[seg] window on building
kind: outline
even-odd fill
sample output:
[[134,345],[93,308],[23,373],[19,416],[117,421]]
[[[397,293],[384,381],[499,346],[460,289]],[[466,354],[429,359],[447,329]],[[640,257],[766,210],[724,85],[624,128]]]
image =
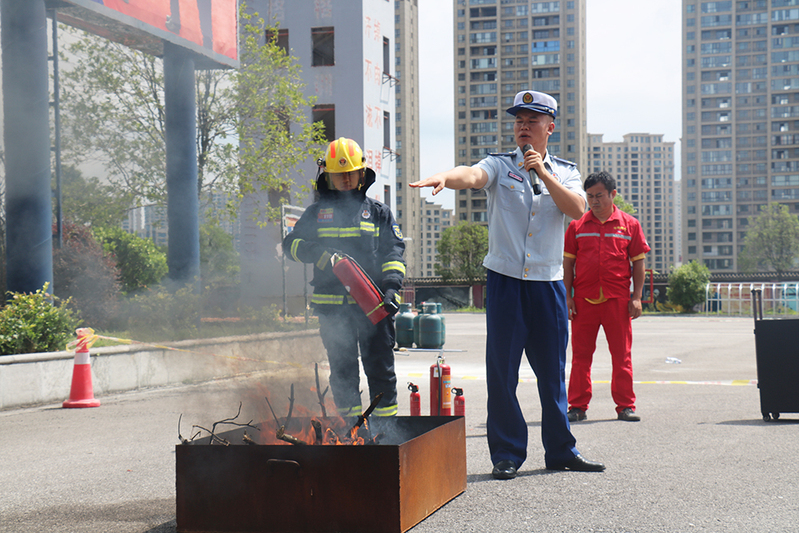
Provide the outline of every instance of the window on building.
[[324,127],[324,135],[328,142],[331,142],[336,139],[335,130],[335,104],[321,104],[313,106],[312,115],[313,122],[319,122],[321,121]]
[[386,111],[383,114],[383,138],[384,148],[391,149],[391,140],[390,113]]
[[276,31],[272,29],[266,29],[266,39],[270,41],[274,41],[277,47],[278,47],[288,54],[289,52],[289,29],[281,28]]
[[383,73],[389,75],[390,73],[390,45],[388,37],[383,37]]
[[318,27],[311,29],[312,37],[312,66],[331,66],[335,65],[334,47],[334,27]]

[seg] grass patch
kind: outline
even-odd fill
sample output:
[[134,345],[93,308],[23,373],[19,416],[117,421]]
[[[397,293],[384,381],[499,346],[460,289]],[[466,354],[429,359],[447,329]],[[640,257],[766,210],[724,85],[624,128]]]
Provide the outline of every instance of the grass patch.
[[472,306],[468,306],[470,307],[457,308],[459,309],[454,310],[454,312],[461,313],[482,313],[484,314],[486,312],[485,308],[479,308]]

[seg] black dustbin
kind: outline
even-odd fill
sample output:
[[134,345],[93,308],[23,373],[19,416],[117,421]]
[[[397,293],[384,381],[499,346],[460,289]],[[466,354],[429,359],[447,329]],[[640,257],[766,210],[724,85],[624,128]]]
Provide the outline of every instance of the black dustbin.
[[762,291],[754,288],[751,292],[755,326],[754,330],[755,338],[758,386],[760,395],[761,411],[764,421],[777,420],[782,412],[799,413],[799,319],[781,318],[763,318]]

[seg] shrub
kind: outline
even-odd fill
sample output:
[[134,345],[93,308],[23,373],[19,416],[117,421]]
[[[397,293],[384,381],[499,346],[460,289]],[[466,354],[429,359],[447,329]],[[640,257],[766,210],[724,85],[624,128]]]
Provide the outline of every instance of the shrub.
[[173,292],[163,287],[149,289],[130,298],[126,303],[129,329],[132,337],[142,341],[159,340],[180,340],[196,337],[201,311],[201,298],[190,285]]
[[63,248],[53,250],[53,293],[60,298],[69,300],[69,307],[79,312],[84,324],[95,329],[113,329],[117,323],[118,308],[121,295],[118,279],[119,272],[112,258],[106,254],[94,238],[89,228],[85,226],[68,223],[63,226]]
[[0,355],[61,351],[72,338],[79,321],[68,307],[68,301],[63,300],[57,305],[51,304],[51,295],[46,292],[48,284],[44,288],[30,294],[9,292],[6,305],[0,311]]
[[121,288],[124,293],[129,294],[144,288],[158,284],[168,272],[168,268],[166,255],[158,248],[152,240],[144,238],[128,233],[120,228],[97,228],[94,236],[102,243],[103,249],[114,257],[120,273]]
[[705,295],[706,286],[710,279],[710,272],[706,266],[694,260],[687,264],[681,266],[670,274],[667,291],[667,297],[669,302],[683,307],[684,309],[689,310],[694,306],[705,301],[706,293]]

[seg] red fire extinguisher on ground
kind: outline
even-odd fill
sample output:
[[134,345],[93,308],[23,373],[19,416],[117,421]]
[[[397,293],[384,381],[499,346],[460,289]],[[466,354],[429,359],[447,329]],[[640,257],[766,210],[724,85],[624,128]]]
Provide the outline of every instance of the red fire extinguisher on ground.
[[465,400],[463,390],[462,388],[452,388],[452,392],[455,396],[453,401],[454,405],[454,416],[465,416]]
[[421,416],[421,396],[419,392],[419,387],[413,383],[409,383],[407,388],[411,391],[410,398],[410,416]]
[[443,356],[439,354],[435,363],[430,367],[430,412],[431,416],[452,416],[451,401],[451,367],[444,362]]

